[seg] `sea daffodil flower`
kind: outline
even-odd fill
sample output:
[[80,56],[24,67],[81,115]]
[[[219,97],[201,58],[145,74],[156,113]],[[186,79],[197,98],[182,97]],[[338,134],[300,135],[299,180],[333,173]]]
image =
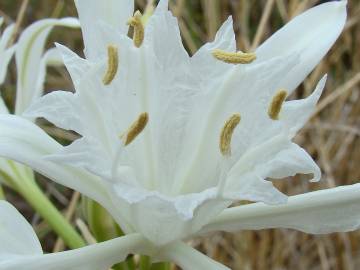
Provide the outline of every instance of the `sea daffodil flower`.
[[[37,100],[25,113],[26,118],[43,117],[61,128],[75,131],[83,136],[66,147],[61,146],[35,125],[23,118],[14,116],[0,117],[0,154],[26,164],[57,182],[79,191],[103,205],[114,217],[126,234],[139,233],[152,244],[153,258],[174,261],[184,269],[225,269],[180,241],[189,237],[218,229],[233,231],[253,228],[282,227],[298,229],[311,233],[354,230],[358,228],[360,216],[357,206],[359,185],[312,193],[289,199],[272,185],[268,178],[282,178],[300,173],[313,175],[312,181],[320,180],[320,170],[305,150],[291,141],[313,112],[327,79],[322,78],[313,93],[303,100],[284,101],[313,69],[330,48],[342,31],[346,18],[346,1],[338,1],[322,4],[296,17],[252,53],[237,52],[231,18],[227,20],[219,30],[213,42],[206,44],[193,56],[189,57],[182,44],[177,22],[168,10],[168,0],[160,1],[156,10],[144,27],[139,11],[133,14],[133,1],[108,1],[106,5],[97,0],[78,0],[77,5],[85,43],[85,60],[58,44],[77,92],[55,91]],[[251,200],[258,204],[228,208],[234,201]],[[133,39],[128,38],[126,23],[133,28]],[[315,223],[311,217],[321,214],[322,218]],[[334,206],[334,213],[329,210],[328,205]]]

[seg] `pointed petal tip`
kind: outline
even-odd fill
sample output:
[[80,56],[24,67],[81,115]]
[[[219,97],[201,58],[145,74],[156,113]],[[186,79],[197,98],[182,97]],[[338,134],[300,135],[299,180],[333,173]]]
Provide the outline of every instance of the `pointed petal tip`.
[[340,7],[346,7],[348,3],[348,0],[341,0],[343,1],[338,1],[339,8]]
[[160,0],[157,6],[157,9],[162,10],[168,10],[169,4],[169,0]]
[[321,171],[319,167],[318,167],[314,170],[313,174],[313,178],[310,180],[308,181],[312,183],[319,182],[321,179]]
[[315,103],[317,103],[321,96],[325,87],[327,79],[328,74],[325,74],[320,80],[317,85],[315,89],[312,94],[307,98],[310,98]]

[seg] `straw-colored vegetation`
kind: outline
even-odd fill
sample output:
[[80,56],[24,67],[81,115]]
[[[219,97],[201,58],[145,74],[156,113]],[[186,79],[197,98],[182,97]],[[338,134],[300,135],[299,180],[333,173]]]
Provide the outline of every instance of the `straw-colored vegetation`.
[[[301,98],[309,95],[323,74],[328,73],[329,77],[325,92],[312,119],[296,138],[297,142],[311,153],[323,171],[322,182],[315,184],[307,182],[305,177],[296,177],[290,180],[276,182],[277,186],[286,194],[295,194],[358,182],[360,178],[360,21],[360,1],[350,0],[348,5],[349,15],[345,30],[333,48],[315,70],[299,88],[291,98]],[[360,269],[360,231],[349,233],[343,233],[321,236],[313,236],[291,230],[277,229],[254,232],[242,232],[230,235],[219,233],[206,238],[193,240],[193,244],[211,256],[224,263],[233,269],[243,270],[248,269],[260,270],[267,269],[313,269],[330,270],[346,269],[353,270]],[[244,51],[252,51],[265,39],[297,14],[322,1],[308,0],[187,0],[171,1],[171,8],[179,20],[184,42],[189,52],[192,53],[205,42],[213,38],[222,21],[230,14],[234,16],[234,26],[237,36],[238,48]],[[76,16],[73,0],[1,0],[0,15],[5,17],[6,24],[16,20],[19,31],[37,19],[48,17]],[[75,220],[81,217],[81,205],[78,194],[47,181],[42,181],[43,188],[59,208],[63,209],[69,219]],[[45,250],[59,250],[63,248],[61,244],[42,221],[24,202],[21,198],[10,190],[6,190],[6,196],[32,221],[43,242]],[[82,50],[81,34],[78,30],[57,30],[50,36],[49,47],[54,40],[59,41],[81,54]],[[64,68],[50,69],[47,79],[46,89],[71,89],[72,85]],[[8,105],[13,104],[16,75],[13,63],[7,81],[1,91]],[[69,143],[76,135],[55,128],[44,122],[40,122],[49,133],[64,143]],[[88,234],[85,223],[78,219],[78,225],[84,233]],[[138,6],[142,11],[146,5],[146,0],[138,0]]]

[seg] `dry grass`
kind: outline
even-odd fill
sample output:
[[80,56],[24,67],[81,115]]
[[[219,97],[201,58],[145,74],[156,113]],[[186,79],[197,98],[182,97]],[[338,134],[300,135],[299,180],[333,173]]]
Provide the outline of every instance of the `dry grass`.
[[[302,177],[277,183],[279,188],[288,194],[297,194],[309,191],[358,182],[360,178],[360,139],[360,22],[360,1],[349,1],[349,17],[345,30],[331,51],[295,93],[294,98],[307,97],[324,72],[330,74],[326,90],[312,119],[296,138],[297,142],[309,151],[323,170],[323,180],[318,184],[310,184]],[[330,270],[346,269],[351,270],[360,269],[360,232],[343,233],[321,236],[314,236],[290,230],[279,229],[254,232],[243,232],[236,234],[217,234],[205,239],[197,239],[192,243],[208,254],[234,269],[242,270],[249,269],[259,270],[268,269],[312,269]],[[213,38],[220,24],[230,14],[234,16],[234,25],[237,35],[238,47],[246,51],[254,48],[267,37],[297,14],[319,2],[312,0],[258,0],[254,1],[242,0],[178,0],[172,3],[171,8],[178,18],[186,48],[192,53],[203,43]],[[21,26],[27,25],[32,21],[45,17],[56,17],[76,14],[72,0],[31,0],[26,10],[24,19]],[[47,183],[45,187],[48,193],[60,207],[66,209],[70,203],[71,191],[52,184]],[[79,33],[71,30],[71,35],[56,31],[50,40],[60,40],[80,53],[82,45]],[[71,85],[64,69],[51,70],[48,81],[48,88],[63,88]],[[46,227],[27,210],[27,206],[16,195],[9,192],[8,197],[32,218],[33,223],[46,237]],[[16,16],[22,1],[2,0],[0,14],[6,14],[13,20]],[[9,104],[13,98],[15,77],[13,71],[5,88],[5,96]],[[63,137],[64,142],[71,140],[73,134],[64,134],[55,128],[46,127],[53,135]],[[47,247],[51,250],[53,243],[53,238],[49,235],[46,239]],[[138,0],[139,8],[145,7],[145,0]]]

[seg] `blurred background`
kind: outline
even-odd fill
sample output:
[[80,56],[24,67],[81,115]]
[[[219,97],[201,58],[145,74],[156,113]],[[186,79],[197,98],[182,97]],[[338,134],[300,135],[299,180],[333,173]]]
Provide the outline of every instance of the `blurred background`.
[[[310,153],[322,169],[324,179],[319,183],[309,183],[306,177],[297,176],[291,179],[276,182],[277,187],[288,195],[298,194],[310,191],[359,182],[360,176],[360,0],[350,0],[348,4],[348,21],[342,34],[329,53],[293,95],[292,98],[302,98],[308,96],[313,90],[317,82],[325,72],[329,74],[326,89],[311,120],[296,137],[296,141]],[[352,270],[360,269],[360,231],[319,236],[314,236],[291,230],[277,229],[276,230],[246,231],[235,234],[218,233],[205,238],[192,240],[192,244],[205,253],[235,270],[295,269]],[[173,13],[178,17],[184,44],[191,55],[203,44],[212,39],[222,22],[231,14],[234,19],[234,28],[237,35],[238,50],[252,51],[263,41],[292,18],[310,7],[327,1],[305,0],[170,0]],[[17,23],[19,33],[25,27],[36,20],[49,17],[77,16],[73,0],[0,0],[0,16],[4,17],[6,26],[13,21]],[[16,193],[7,189],[6,196],[31,222],[40,236],[45,250],[52,251],[57,238],[42,221]],[[56,205],[66,213],[72,201],[77,213],[81,217],[81,205],[77,196],[76,201],[72,191],[39,177],[41,184],[47,194]],[[81,55],[83,47],[80,31],[61,28],[55,28],[49,39],[48,47],[52,47],[54,41],[64,44]],[[65,68],[49,68],[45,89],[73,89]],[[15,64],[13,60],[5,83],[1,90],[7,105],[13,109],[16,79]],[[65,144],[69,144],[77,135],[56,128],[45,122],[38,122],[55,138]],[[149,1],[137,0],[137,7],[143,11]]]

